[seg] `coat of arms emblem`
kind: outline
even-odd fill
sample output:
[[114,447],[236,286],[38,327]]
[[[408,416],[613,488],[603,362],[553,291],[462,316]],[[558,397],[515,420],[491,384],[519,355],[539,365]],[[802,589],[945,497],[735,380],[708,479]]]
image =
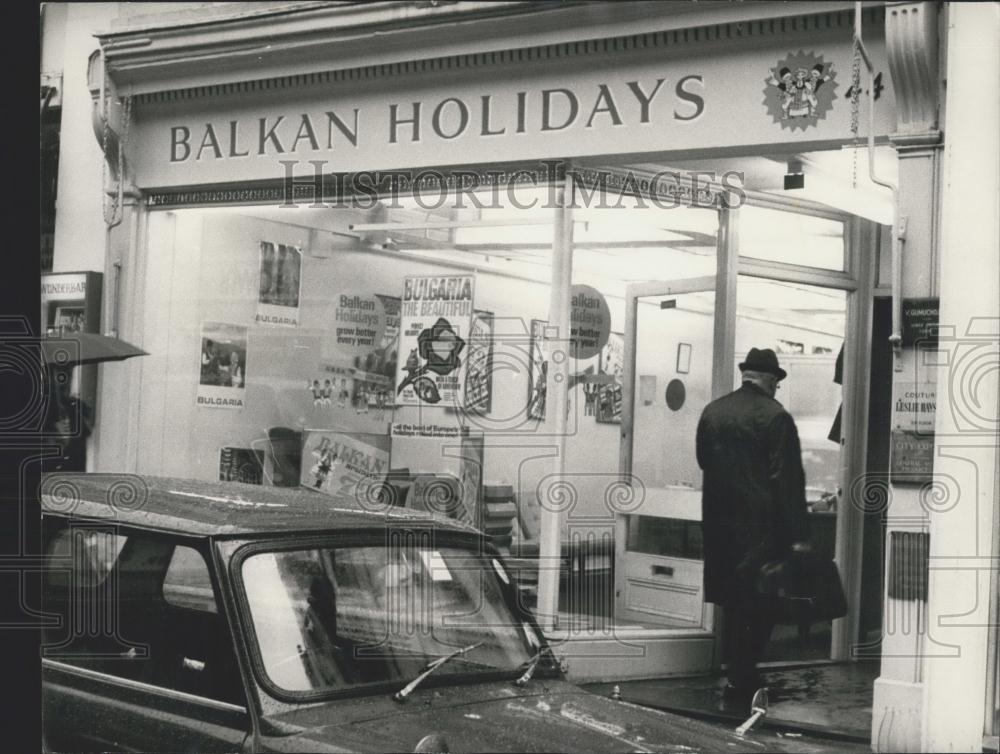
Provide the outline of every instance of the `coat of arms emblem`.
[[828,114],[836,95],[836,74],[831,63],[826,63],[821,56],[800,51],[796,54],[791,54],[775,66],[765,80],[764,103],[775,122],[780,123],[782,128],[805,130],[808,126],[815,125]]

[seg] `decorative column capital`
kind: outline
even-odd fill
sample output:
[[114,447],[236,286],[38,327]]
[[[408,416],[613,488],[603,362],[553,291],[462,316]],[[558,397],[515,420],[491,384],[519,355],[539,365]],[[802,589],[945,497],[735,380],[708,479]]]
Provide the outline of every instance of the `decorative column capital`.
[[940,141],[938,126],[939,96],[939,43],[938,22],[940,4],[936,2],[890,2],[886,4],[885,30],[889,69],[895,93],[897,116],[897,133],[893,135],[893,140],[903,146],[929,146]]

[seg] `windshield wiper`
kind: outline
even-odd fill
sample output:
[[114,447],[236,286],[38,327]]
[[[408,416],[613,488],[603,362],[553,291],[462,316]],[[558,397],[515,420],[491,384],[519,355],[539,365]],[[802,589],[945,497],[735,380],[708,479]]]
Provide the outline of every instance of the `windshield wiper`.
[[546,653],[551,653],[551,649],[547,644],[538,650],[526,663],[527,667],[525,671],[514,683],[518,686],[524,686],[530,681],[542,657]]
[[399,691],[394,694],[393,699],[397,701],[404,701],[408,695],[417,688],[422,681],[439,667],[458,656],[463,655],[477,648],[486,642],[484,640],[456,650],[429,663],[420,674]]

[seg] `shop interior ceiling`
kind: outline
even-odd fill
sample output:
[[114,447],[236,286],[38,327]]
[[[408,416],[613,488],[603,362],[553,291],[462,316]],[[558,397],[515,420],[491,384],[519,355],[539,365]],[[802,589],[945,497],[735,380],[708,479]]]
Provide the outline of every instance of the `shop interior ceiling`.
[[[258,207],[237,208],[233,211],[308,227],[317,233],[319,245],[358,244],[371,250],[416,257],[447,264],[469,265],[542,282],[550,280],[552,208],[546,206],[545,189],[536,189],[538,204],[529,210],[512,206],[494,207],[476,208],[467,201],[458,209],[450,200],[435,208],[435,196],[419,203],[411,197],[400,197],[393,203],[383,201],[368,211],[352,210],[348,219],[339,211]],[[713,214],[702,211],[651,211],[628,214],[590,209],[577,211],[574,233],[574,269],[623,287],[628,283],[649,279],[650,270],[662,266],[664,252],[671,255],[672,264],[699,270],[715,254],[717,225]],[[663,163],[638,163],[628,166],[644,172],[677,171],[741,172],[746,189],[805,199],[885,224],[892,223],[892,201],[890,192],[868,181],[866,155],[858,149],[856,174],[854,149],[817,152]],[[893,177],[898,171],[894,150],[888,147],[876,148],[876,172]],[[792,164],[801,163],[805,187],[790,191],[783,190],[785,175]],[[530,203],[531,196],[524,196],[523,190],[519,202]]]
[[[862,145],[837,150],[693,161],[672,161],[671,168],[678,170],[704,170],[722,174],[728,171],[743,172],[745,188],[752,190],[806,199],[883,224],[891,225],[893,221],[892,192],[869,181],[866,148]],[[875,172],[891,181],[898,181],[898,162],[895,150],[888,146],[875,147]],[[784,179],[791,163],[800,163],[805,180],[803,188],[789,191],[784,189]],[[647,170],[663,169],[661,164],[644,163],[635,166]]]

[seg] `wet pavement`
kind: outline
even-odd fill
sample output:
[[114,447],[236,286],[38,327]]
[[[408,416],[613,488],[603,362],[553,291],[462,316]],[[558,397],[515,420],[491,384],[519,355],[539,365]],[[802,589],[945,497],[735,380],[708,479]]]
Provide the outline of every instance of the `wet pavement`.
[[[716,721],[701,724],[697,737],[706,742],[704,746],[676,745],[676,750],[679,754],[726,752],[779,752],[785,754],[831,754],[835,752],[850,754],[871,754],[871,747],[866,743],[826,738],[806,733],[775,729],[765,725],[758,725],[741,737],[733,737],[733,730],[740,723]],[[686,733],[682,720],[685,716],[663,713],[675,719],[670,723],[677,728],[679,736]],[[694,738],[686,737],[685,741],[692,742]],[[691,720],[692,726],[698,722]],[[653,706],[638,704],[646,707]]]
[[[842,663],[783,668],[762,668],[768,683],[770,701],[768,713],[755,735],[764,736],[778,749],[778,744],[821,748],[779,749],[790,751],[869,751],[873,683],[878,673],[878,663]],[[696,677],[618,682],[622,700],[735,727],[746,718],[745,707],[735,705],[723,697],[722,690],[726,679],[715,677]],[[583,684],[589,690],[600,695],[610,694],[615,683]]]

